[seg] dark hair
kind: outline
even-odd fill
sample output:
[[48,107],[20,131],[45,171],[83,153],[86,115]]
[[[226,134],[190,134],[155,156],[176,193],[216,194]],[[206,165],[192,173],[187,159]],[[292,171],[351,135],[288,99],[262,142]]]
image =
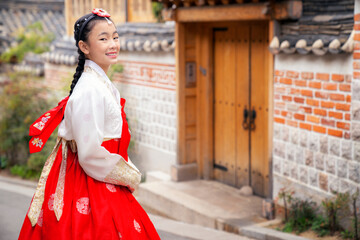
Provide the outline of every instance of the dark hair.
[[100,20],[106,21],[107,20],[103,17],[98,16],[92,13],[85,15],[77,20],[74,25],[74,38],[76,42],[77,50],[79,55],[78,59],[78,63],[75,74],[73,75],[73,79],[70,88],[69,96],[71,95],[82,73],[83,73],[85,61],[85,55],[80,49],[78,45],[79,41],[81,40],[85,42],[87,42],[90,32],[95,25],[96,22]]

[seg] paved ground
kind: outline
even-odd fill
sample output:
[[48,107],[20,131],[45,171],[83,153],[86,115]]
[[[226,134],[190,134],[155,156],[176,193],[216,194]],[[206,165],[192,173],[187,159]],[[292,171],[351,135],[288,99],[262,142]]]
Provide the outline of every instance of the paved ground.
[[[13,240],[18,238],[18,235],[24,219],[34,192],[35,184],[30,182],[7,178],[0,175],[0,240]],[[246,240],[249,238],[242,237],[224,232],[188,224],[167,219],[153,215],[150,216],[162,240],[212,240],[216,239],[227,240]]]

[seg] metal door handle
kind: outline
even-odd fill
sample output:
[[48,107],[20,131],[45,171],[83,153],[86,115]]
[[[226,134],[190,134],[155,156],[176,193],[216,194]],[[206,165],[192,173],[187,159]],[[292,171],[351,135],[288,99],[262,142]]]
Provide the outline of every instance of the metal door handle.
[[243,121],[242,125],[245,130],[249,129],[249,125],[248,121],[249,113],[248,109],[245,107],[243,113]]
[[253,131],[255,130],[256,126],[255,124],[256,114],[255,108],[253,108],[252,112],[251,110],[250,119],[250,130]]

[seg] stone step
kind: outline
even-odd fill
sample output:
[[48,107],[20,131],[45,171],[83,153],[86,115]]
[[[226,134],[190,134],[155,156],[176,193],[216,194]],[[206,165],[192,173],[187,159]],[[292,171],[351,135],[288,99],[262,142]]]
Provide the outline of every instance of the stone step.
[[139,187],[137,199],[147,210],[150,209],[163,216],[188,223],[200,225],[206,227],[238,233],[239,226],[245,226],[264,221],[266,220],[261,217],[262,209],[262,198],[255,196],[243,196],[239,193],[239,189],[234,188],[215,181],[195,180],[196,181],[178,182],[166,181],[143,183]]

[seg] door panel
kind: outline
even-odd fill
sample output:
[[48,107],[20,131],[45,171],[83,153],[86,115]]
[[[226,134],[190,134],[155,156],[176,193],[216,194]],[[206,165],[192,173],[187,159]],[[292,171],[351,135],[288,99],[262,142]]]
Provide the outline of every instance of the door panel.
[[250,35],[249,37],[250,26],[247,24],[242,24],[236,27],[236,81],[235,85],[236,93],[236,140],[236,177],[237,181],[236,183],[236,187],[241,187],[245,185],[249,185],[249,131],[243,127],[244,115],[244,110],[249,109],[249,41]]
[[[214,129],[214,175],[215,179],[233,186],[240,187],[251,184],[255,193],[262,196],[267,195],[268,173],[268,160],[266,155],[267,143],[268,96],[267,91],[268,87],[266,79],[267,75],[267,35],[267,24],[260,22],[244,22],[236,24],[227,24],[224,29],[214,29]],[[248,110],[250,116],[253,109],[256,113],[255,129],[244,128],[244,110]],[[247,119],[246,124],[250,123]]]
[[230,185],[235,185],[235,133],[235,96],[235,90],[234,86],[235,82],[235,53],[234,30],[227,30],[223,29],[220,31],[215,31],[214,34],[214,67],[215,65],[214,92],[214,141],[215,147],[214,151],[215,161],[215,166],[220,166],[226,168],[227,170],[215,168],[215,179],[219,180]]
[[269,172],[267,155],[268,123],[267,125],[268,113],[268,94],[267,75],[268,77],[267,68],[268,50],[267,48],[268,44],[267,40],[268,36],[267,26],[265,22],[256,22],[251,25],[251,108],[256,111],[255,130],[251,132],[251,181],[254,192],[258,195],[266,195],[268,190],[267,188],[269,179],[268,172]]

